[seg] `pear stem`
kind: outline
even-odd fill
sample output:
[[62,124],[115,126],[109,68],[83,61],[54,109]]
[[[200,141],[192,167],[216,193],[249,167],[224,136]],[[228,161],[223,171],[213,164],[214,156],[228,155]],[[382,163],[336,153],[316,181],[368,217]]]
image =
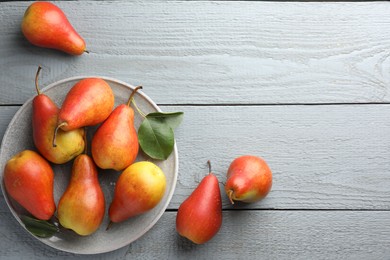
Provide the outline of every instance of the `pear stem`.
[[140,89],[142,89],[142,86],[137,86],[132,92],[127,102],[127,106],[131,106],[130,105],[136,92]]
[[84,50],[85,53],[89,54],[91,52],[88,50]]
[[57,126],[54,132],[53,141],[52,143],[53,147],[57,147],[56,142],[56,138],[58,130],[63,126],[67,125],[67,123],[65,122],[63,122]]
[[142,86],[137,86],[133,91],[127,103],[127,106],[130,106],[130,103],[134,103],[133,104],[139,114],[144,118],[146,118],[145,112],[144,114],[143,112],[137,105],[133,97],[136,92],[138,89],[142,89]]
[[230,190],[227,191],[227,194],[229,199],[232,205],[233,204],[234,204],[233,198],[232,198],[234,191],[230,189]]
[[146,118],[146,116],[142,111],[137,105],[134,99],[133,98],[132,102],[138,113],[144,118]]
[[207,162],[209,169],[209,175],[211,172],[211,163],[209,159]]
[[42,68],[39,64],[38,69],[36,73],[35,80],[35,85],[38,96],[39,94],[40,96],[41,92],[38,85],[38,80],[40,72]]

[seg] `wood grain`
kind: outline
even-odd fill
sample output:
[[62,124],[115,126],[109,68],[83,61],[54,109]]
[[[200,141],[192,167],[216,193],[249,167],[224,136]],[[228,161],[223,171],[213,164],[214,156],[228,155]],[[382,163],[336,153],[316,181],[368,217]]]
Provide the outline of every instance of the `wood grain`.
[[[180,204],[192,191],[208,172],[206,161],[211,159],[213,171],[222,184],[226,179],[226,171],[230,163],[235,157],[245,154],[253,154],[263,157],[268,163],[273,173],[273,188],[268,197],[259,203],[234,206],[242,208],[309,209],[371,209],[390,210],[390,138],[387,134],[390,130],[390,105],[327,105],[313,106],[284,106],[160,106],[165,111],[184,111],[184,120],[176,131],[176,137],[179,153],[179,175],[175,193],[168,208],[177,209]],[[0,107],[0,114],[5,116],[0,117],[0,133],[2,133],[13,113],[16,112],[15,108]],[[225,208],[231,208],[226,196],[223,196]]]
[[288,2],[281,4],[277,2],[235,1],[197,1],[173,2],[155,1],[146,3],[118,1],[79,1],[76,6],[72,1],[56,2],[65,12],[74,26],[86,40],[90,54],[79,57],[71,57],[58,52],[31,46],[23,37],[20,31],[20,24],[24,11],[31,2],[5,2],[0,4],[0,85],[5,86],[0,97],[0,104],[21,104],[34,93],[33,82],[36,68],[40,63],[44,68],[40,84],[45,85],[67,77],[81,75],[94,75],[111,76],[135,85],[142,84],[155,101],[161,104],[220,104],[331,103],[350,103],[389,102],[390,70],[390,5],[385,2],[342,3]]
[[179,110],[185,113],[185,120],[177,131],[177,139],[180,163],[177,193],[172,203],[176,207],[190,191],[194,185],[193,181],[199,182],[207,171],[206,161],[210,159],[213,165],[213,169],[221,182],[225,182],[225,174],[230,163],[235,157],[245,154],[254,154],[263,157],[268,163],[273,172],[274,185],[267,199],[253,206],[263,208],[358,209],[390,209],[390,196],[388,187],[390,183],[390,139],[387,134],[390,123],[388,119],[390,106],[386,105],[345,106],[337,105],[335,106],[261,106],[245,107],[241,106],[225,107],[168,107],[172,111]]
[[20,107],[18,106],[0,106],[0,145],[3,138],[5,132],[7,128],[9,123],[11,122],[12,118]]
[[[49,248],[27,234],[14,219],[0,194],[0,259],[266,259],[388,259],[390,252],[390,136],[390,90],[390,5],[386,2],[288,2],[238,1],[133,1],[60,1],[55,3],[63,9],[78,32],[85,38],[90,54],[75,58],[56,51],[34,47],[25,40],[20,30],[21,18],[30,1],[0,2],[0,140],[19,106],[35,94],[34,79],[38,64],[43,66],[40,79],[40,87],[68,77],[98,75],[111,77],[136,85],[143,85],[145,93],[161,106],[163,111],[184,111],[184,120],[175,133],[179,154],[179,176],[175,192],[168,209],[154,227],[140,239],[128,246],[106,254],[81,256],[66,253]],[[233,159],[241,154],[255,154],[263,157],[270,165],[274,178],[272,190],[267,198],[258,203],[230,205],[222,190],[224,217],[222,228],[215,238],[205,245],[197,246],[178,236],[175,230],[175,215],[180,203],[188,196],[208,171],[206,161],[211,159],[213,171],[223,185],[227,168]]]
[[[390,220],[388,211],[274,211],[257,211],[245,210],[243,211],[224,211],[223,216],[223,224],[218,234],[210,241],[203,245],[196,245],[178,235],[175,229],[176,212],[166,212],[153,228],[141,238],[128,246],[109,253],[97,255],[75,255],[58,251],[47,247],[25,232],[14,220],[10,220],[8,214],[0,211],[1,218],[0,227],[4,235],[0,241],[1,250],[0,255],[2,259],[40,259],[44,258],[71,259],[185,259],[294,259],[386,259],[390,253]],[[15,243],[21,245],[16,248]]]

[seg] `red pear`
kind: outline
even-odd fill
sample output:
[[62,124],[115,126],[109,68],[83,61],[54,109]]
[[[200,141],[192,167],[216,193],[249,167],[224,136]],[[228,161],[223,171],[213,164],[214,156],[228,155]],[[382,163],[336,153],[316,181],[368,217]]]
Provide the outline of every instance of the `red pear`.
[[22,206],[35,217],[42,220],[47,220],[51,218],[56,209],[53,192],[54,174],[50,165],[44,158],[34,151],[28,150],[24,150],[8,160],[4,169],[4,182],[7,193]]
[[176,222],[176,229],[179,234],[197,244],[201,244],[205,243],[215,236],[219,230],[222,224],[222,206],[221,195],[218,180],[216,176],[212,174],[210,168],[210,173],[204,177],[196,189],[192,193],[180,206],[177,213]]
[[86,51],[86,46],[85,42],[72,26],[63,11],[55,5],[49,2],[34,2],[26,10],[23,18],[21,27],[24,35],[28,41],[37,46],[42,47],[56,49],[72,55],[80,55]]
[[249,203],[258,201],[264,198],[269,192],[272,186],[272,174],[270,169],[266,162],[260,157],[250,155],[246,155],[237,158],[230,164],[227,174],[227,181],[225,185],[225,190],[232,204],[234,204],[234,200]]
[[114,94],[109,84],[104,80],[100,78],[85,78],[76,83],[70,90],[66,96],[61,108],[59,112],[57,126],[54,136],[53,145],[55,146],[56,134],[59,128],[65,131],[68,131],[87,126],[92,126],[102,122],[111,114],[114,104]]
[[137,133],[134,124],[134,112],[130,105],[131,102],[134,95],[138,89],[143,88],[140,86],[135,88],[126,104],[122,104],[115,108],[108,118],[99,126],[93,137],[91,145],[92,156],[97,166],[103,169],[113,169],[119,171],[124,169],[134,162],[137,156],[139,148]]
[[77,234],[85,236],[94,233],[100,226],[103,220],[105,212],[105,201],[104,194],[99,183],[97,169],[91,157],[85,154],[81,154],[75,158],[72,169],[71,179],[67,188],[60,200],[58,206],[58,218],[61,225],[76,232]]

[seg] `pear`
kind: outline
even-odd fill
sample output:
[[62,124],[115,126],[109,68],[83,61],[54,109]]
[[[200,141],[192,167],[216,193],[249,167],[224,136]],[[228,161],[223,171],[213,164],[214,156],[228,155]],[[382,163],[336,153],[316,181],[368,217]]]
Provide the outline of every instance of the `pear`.
[[60,224],[64,227],[70,229],[83,236],[89,235],[95,232],[100,226],[103,220],[105,212],[105,198],[98,179],[98,171],[91,157],[84,153],[77,156],[73,162],[71,178],[67,188],[59,201],[57,213]]
[[225,190],[232,204],[236,201],[240,201],[248,203],[256,202],[267,196],[272,186],[272,173],[266,162],[261,157],[250,155],[244,155],[233,160],[228,169],[227,176],[227,180],[225,186]]
[[133,164],[126,168],[120,175],[116,184],[114,192],[114,197],[109,208],[109,217],[112,222],[121,222],[131,217],[139,215],[153,209],[162,199],[166,189],[166,179],[162,170],[154,163],[147,161],[141,161]]
[[22,31],[27,40],[34,45],[41,47],[59,50],[72,55],[80,55],[87,51],[84,39],[80,36],[70,23],[63,11],[55,5],[49,2],[34,2],[25,11],[22,21]]
[[56,208],[53,195],[54,173],[49,163],[40,155],[36,152],[31,150],[24,150],[17,154],[7,161],[4,169],[4,173],[3,177],[6,190],[9,195],[36,218],[42,220],[47,220],[51,218],[54,213]]
[[58,164],[63,164],[73,159],[78,155],[82,153],[84,149],[84,129],[81,128],[66,132],[60,129],[57,134],[57,146],[53,148],[52,141],[53,134],[57,125],[57,121],[59,109],[53,101],[46,95],[41,93],[38,84],[38,78],[41,67],[39,66],[36,74],[35,83],[37,94],[34,98],[32,104],[33,111],[32,120],[33,140],[36,148],[45,158],[51,162]]
[[69,131],[83,127],[96,125],[104,121],[111,113],[114,105],[114,94],[109,84],[104,80],[100,78],[86,78],[77,82],[70,90],[67,94],[58,115],[57,127],[54,134],[53,143],[54,147],[56,144],[56,135],[59,128],[65,131]]
[[212,239],[218,232],[222,224],[222,202],[218,179],[211,171],[211,166],[209,161],[209,174],[203,178],[201,182],[184,202],[179,207],[176,218],[176,229],[179,234],[196,244],[203,244]]
[[108,118],[98,128],[93,137],[91,145],[92,156],[97,166],[103,169],[113,169],[119,171],[124,169],[134,162],[137,156],[139,148],[137,133],[134,124],[134,112],[130,105],[131,102],[134,95],[138,89],[143,88],[140,86],[135,88],[126,104],[122,104],[115,108]]
[[33,2],[26,10],[22,20],[21,28],[24,35],[28,41],[34,45],[41,47],[55,49],[59,50],[72,55],[80,55],[86,52],[86,45],[84,40],[76,31],[72,26],[63,11],[58,7],[52,3],[48,2]]

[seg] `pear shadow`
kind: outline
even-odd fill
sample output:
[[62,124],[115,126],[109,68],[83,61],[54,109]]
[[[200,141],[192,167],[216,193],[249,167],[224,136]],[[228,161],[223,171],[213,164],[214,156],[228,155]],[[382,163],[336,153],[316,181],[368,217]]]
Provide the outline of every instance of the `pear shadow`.
[[198,250],[199,247],[202,246],[194,243],[188,239],[182,236],[180,236],[177,232],[175,237],[177,246],[178,246],[179,251],[181,251],[185,253],[189,253],[195,250]]
[[257,208],[258,204],[256,203],[246,203],[239,201],[234,201],[234,204],[231,203],[229,199],[225,196],[227,198],[224,198],[222,199],[223,203],[223,209],[226,209],[232,211],[249,210],[253,210]]

